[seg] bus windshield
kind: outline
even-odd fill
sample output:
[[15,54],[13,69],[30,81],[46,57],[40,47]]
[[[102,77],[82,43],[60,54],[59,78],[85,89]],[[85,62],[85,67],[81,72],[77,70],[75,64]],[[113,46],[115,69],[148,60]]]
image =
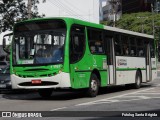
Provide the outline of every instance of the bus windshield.
[[24,23],[16,26],[15,29],[15,33],[13,43],[13,65],[22,65],[26,64],[30,65],[49,64],[54,64],[63,63],[64,51],[64,44],[66,36],[66,27],[64,22],[63,21],[53,20],[51,21],[44,21],[28,23]]

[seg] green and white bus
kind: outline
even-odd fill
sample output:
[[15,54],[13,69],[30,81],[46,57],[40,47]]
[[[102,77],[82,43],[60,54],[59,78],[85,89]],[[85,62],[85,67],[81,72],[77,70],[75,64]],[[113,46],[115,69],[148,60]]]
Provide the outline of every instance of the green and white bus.
[[[13,32],[13,36],[10,55],[11,80],[13,89],[36,89],[42,97],[49,97],[55,89],[74,89],[72,90],[81,89],[85,89],[87,94],[91,97],[95,97],[97,94],[100,87],[131,84],[136,88],[140,88],[141,83],[151,82],[157,75],[156,66],[156,47],[153,35],[148,35],[130,31],[107,26],[83,21],[71,18],[46,18],[34,19],[20,22],[15,24]],[[3,42],[5,46],[5,40]]]

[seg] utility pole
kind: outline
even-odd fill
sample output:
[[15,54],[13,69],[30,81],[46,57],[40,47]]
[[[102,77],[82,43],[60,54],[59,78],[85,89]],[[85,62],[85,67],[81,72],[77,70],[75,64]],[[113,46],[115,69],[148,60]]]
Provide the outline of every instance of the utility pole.
[[152,26],[153,36],[155,32],[154,25],[155,27],[154,16],[154,8],[153,3],[152,1],[151,6],[152,18]]
[[32,18],[32,14],[31,7],[32,9],[32,4],[31,0],[28,0],[28,19],[31,19]]
[[113,19],[113,27],[117,26],[116,25],[116,21],[117,17],[116,19],[117,15],[117,11],[115,9],[116,5],[118,1],[119,0],[111,0],[109,1],[112,7],[112,11]]

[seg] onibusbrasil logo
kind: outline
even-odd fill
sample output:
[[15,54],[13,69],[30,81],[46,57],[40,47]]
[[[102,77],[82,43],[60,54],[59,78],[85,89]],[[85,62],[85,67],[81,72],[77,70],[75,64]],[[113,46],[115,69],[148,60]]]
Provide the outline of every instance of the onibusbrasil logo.
[[18,118],[31,117],[42,117],[42,114],[39,112],[2,112],[2,117],[7,117],[7,118],[11,117]]

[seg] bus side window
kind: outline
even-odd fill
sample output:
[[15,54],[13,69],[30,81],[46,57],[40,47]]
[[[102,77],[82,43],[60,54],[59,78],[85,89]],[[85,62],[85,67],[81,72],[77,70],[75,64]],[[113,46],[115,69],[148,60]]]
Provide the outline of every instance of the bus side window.
[[123,52],[123,56],[128,56],[130,54],[129,51],[130,53],[129,48],[129,41],[128,36],[124,35],[121,36],[123,37],[121,37],[123,42],[122,45]]
[[129,55],[129,49],[128,45],[124,45],[123,47],[123,51],[124,55]]
[[137,43],[137,55],[140,57],[144,57],[144,40],[139,38],[136,39]]
[[137,49],[135,37],[129,37],[129,41],[130,49],[130,53],[129,51],[130,56],[134,56],[133,57],[137,55]]
[[136,47],[135,46],[131,46],[130,52],[130,56],[136,56]]
[[115,38],[115,54],[118,56],[122,55],[121,46],[121,42],[120,35],[116,35]]
[[96,51],[96,50],[95,46],[90,46],[91,53],[95,53]]
[[102,35],[102,31],[97,29],[97,30],[92,29],[88,29],[88,37],[90,52],[93,54],[103,54],[104,52],[104,44],[103,41],[104,43]]
[[98,41],[90,42],[90,50],[92,54],[98,54],[103,53],[103,49],[102,42],[97,40]]

